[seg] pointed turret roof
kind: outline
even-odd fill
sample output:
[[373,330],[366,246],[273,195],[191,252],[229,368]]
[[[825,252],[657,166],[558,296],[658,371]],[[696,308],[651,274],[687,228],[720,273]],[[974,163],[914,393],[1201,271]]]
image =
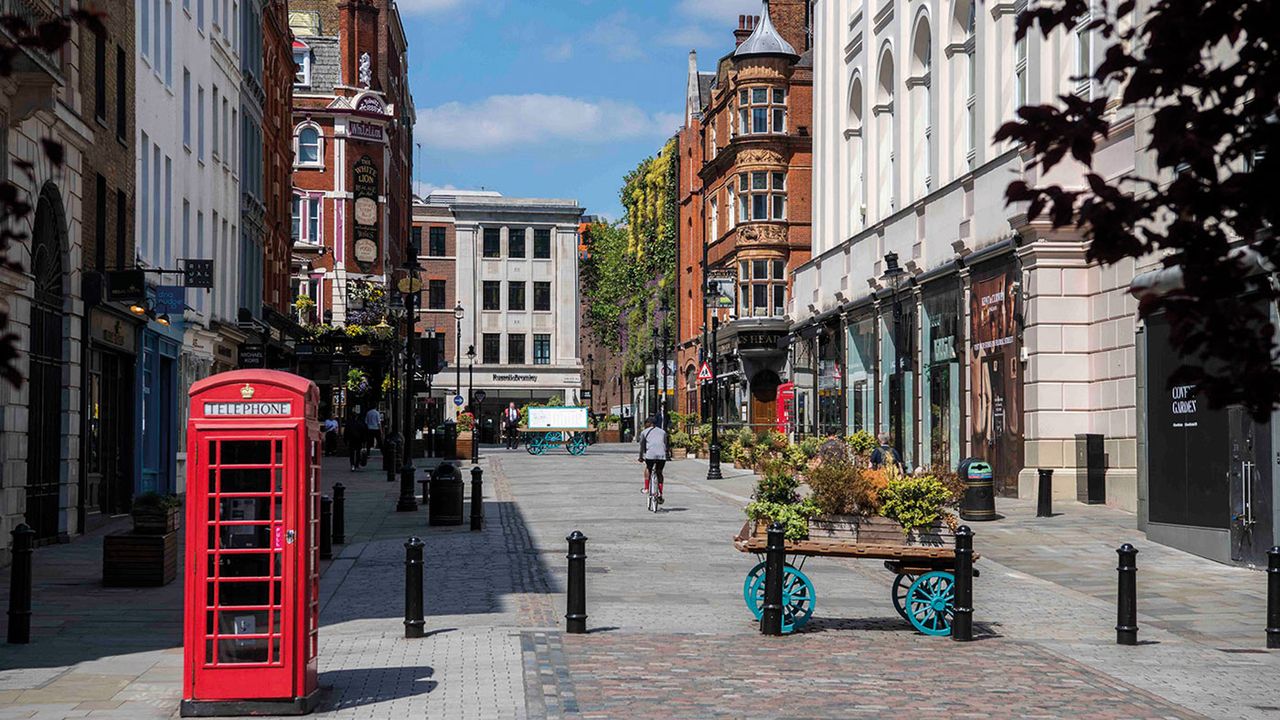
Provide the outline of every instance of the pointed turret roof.
[[799,57],[793,46],[786,41],[778,31],[770,19],[768,0],[763,1],[763,12],[759,22],[752,33],[734,52],[734,58],[740,58],[758,56],[777,56],[793,58]]

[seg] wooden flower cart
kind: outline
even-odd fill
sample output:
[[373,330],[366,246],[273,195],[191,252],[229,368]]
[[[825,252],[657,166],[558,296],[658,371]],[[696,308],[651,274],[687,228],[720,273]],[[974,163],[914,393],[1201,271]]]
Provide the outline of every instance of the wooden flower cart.
[[[802,570],[808,557],[839,557],[883,560],[886,568],[895,574],[890,595],[897,613],[923,634],[937,636],[949,635],[954,607],[955,533],[943,523],[907,534],[898,522],[882,517],[834,516],[810,519],[808,539],[785,542],[786,551],[791,558],[784,570],[783,589],[783,632],[789,633],[802,628],[812,617],[816,603],[814,584]],[[756,619],[760,619],[764,607],[765,564],[763,555],[767,546],[767,522],[747,521],[733,540],[738,551],[756,554],[758,562],[747,574],[743,587],[744,602]]]
[[529,407],[527,426],[519,428],[525,439],[527,451],[532,455],[540,455],[557,446],[562,446],[572,455],[578,456],[584,454],[589,444],[588,435],[591,431],[588,408],[582,407]]

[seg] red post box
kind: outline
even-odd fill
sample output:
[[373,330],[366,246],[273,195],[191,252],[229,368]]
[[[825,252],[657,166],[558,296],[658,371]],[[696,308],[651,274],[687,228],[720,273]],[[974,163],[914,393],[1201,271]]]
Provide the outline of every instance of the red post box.
[[289,373],[265,370],[223,372],[198,382],[191,387],[188,433],[183,717],[265,714],[305,714],[314,709],[317,697],[319,519],[321,435],[317,419],[319,394],[313,382]]

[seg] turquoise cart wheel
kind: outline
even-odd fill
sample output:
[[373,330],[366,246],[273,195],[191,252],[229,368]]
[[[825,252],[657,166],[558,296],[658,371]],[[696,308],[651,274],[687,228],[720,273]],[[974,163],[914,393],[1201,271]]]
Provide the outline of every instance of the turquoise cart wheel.
[[544,444],[549,445],[555,445],[560,443],[563,441],[562,434],[557,431],[544,434]]
[[932,571],[922,575],[914,581],[908,591],[905,605],[908,621],[921,633],[933,636],[950,635],[952,618],[954,613],[954,574],[944,571]]
[[586,452],[588,445],[586,437],[582,434],[574,433],[566,446],[568,451],[571,455],[578,456],[582,455]]
[[918,576],[914,574],[897,574],[893,582],[892,589],[892,598],[895,609],[903,619],[909,621],[905,607],[906,599],[910,588]]
[[527,445],[527,450],[529,454],[537,456],[545,453],[546,447],[546,442],[545,435],[541,434],[536,434],[532,436]]
[[[811,619],[816,602],[816,595],[813,584],[803,572],[789,564],[784,567],[783,596],[783,609],[782,630],[785,635],[800,629]],[[765,587],[765,571],[761,569],[752,587],[751,595],[755,599],[753,613],[758,620],[763,614]]]
[[754,591],[755,584],[759,578],[763,576],[766,564],[762,561],[757,564],[748,572],[743,585],[743,593],[744,601],[749,610],[754,616],[756,620],[760,619],[762,612],[762,607],[757,603]]

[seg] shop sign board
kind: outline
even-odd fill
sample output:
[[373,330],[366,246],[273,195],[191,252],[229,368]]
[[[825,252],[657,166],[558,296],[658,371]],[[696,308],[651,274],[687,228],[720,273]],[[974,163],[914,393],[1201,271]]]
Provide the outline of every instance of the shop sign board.
[[370,272],[378,258],[379,172],[371,157],[366,154],[357,159],[353,168],[354,225],[355,242],[354,253],[357,264],[364,272]]

